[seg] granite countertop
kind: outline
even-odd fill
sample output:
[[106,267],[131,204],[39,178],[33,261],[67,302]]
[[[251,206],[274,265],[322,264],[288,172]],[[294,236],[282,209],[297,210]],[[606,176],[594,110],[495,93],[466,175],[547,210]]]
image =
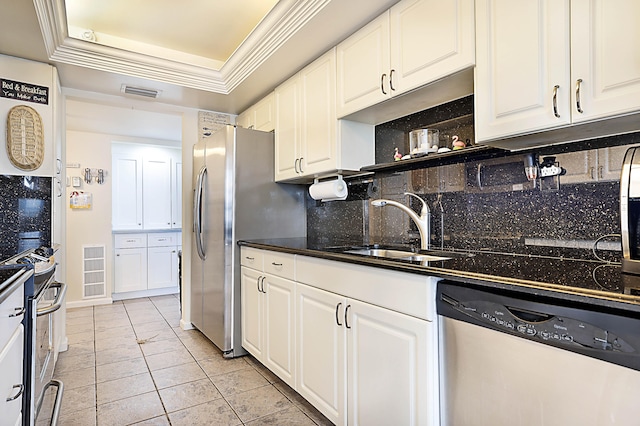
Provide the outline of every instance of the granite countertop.
[[620,264],[598,261],[586,250],[572,249],[547,251],[538,250],[526,255],[479,250],[449,251],[444,255],[451,259],[421,263],[417,261],[389,259],[385,258],[344,253],[346,246],[308,240],[303,238],[240,241],[239,245],[376,267],[440,277],[452,280],[463,280],[471,285],[535,294],[540,297],[622,311],[640,313],[640,278],[622,274]]

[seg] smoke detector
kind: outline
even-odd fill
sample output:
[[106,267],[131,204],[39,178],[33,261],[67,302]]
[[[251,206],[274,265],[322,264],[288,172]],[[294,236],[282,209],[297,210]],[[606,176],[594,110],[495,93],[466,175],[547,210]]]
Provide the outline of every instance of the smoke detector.
[[160,97],[161,91],[153,89],[131,86],[124,84],[121,87],[121,92],[128,95],[140,96],[150,98],[155,98],[153,99]]

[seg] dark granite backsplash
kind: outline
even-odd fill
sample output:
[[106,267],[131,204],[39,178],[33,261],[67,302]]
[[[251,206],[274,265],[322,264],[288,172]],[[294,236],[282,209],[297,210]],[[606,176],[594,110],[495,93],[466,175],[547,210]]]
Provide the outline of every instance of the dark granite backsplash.
[[[416,227],[405,213],[394,207],[377,208],[370,205],[370,199],[387,198],[406,204],[410,202],[415,211],[420,211],[419,202],[404,195],[405,191],[416,193],[426,200],[431,210],[431,242],[434,247],[450,247],[464,249],[486,249],[506,252],[529,253],[553,250],[553,246],[572,244],[587,248],[594,240],[609,234],[620,234],[619,197],[619,182],[615,180],[580,183],[564,183],[561,176],[559,188],[550,190],[533,189],[500,191],[486,193],[471,189],[462,164],[449,164],[436,168],[414,170],[395,173],[376,173],[374,177],[362,178],[349,182],[350,195],[347,200],[323,203],[307,198],[308,237],[334,245],[357,244],[416,244],[419,240]],[[408,131],[437,123],[441,133],[462,135],[465,140],[473,135],[472,119],[455,120],[457,116],[472,114],[474,97],[468,97],[442,106],[376,127],[376,164],[389,162],[396,145],[408,149]],[[636,143],[640,141],[639,133],[562,145],[557,151],[552,147],[544,148],[545,155],[573,150],[582,150]],[[433,174],[446,177],[452,182],[449,188],[429,188],[423,181]],[[619,238],[611,237],[604,240],[609,243],[607,255],[613,259],[619,257]]]

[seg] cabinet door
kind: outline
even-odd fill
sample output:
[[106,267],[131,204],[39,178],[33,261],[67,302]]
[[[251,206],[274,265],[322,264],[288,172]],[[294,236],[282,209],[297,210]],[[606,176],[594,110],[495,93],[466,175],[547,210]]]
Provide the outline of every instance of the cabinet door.
[[302,174],[307,175],[336,169],[337,153],[337,139],[336,135],[337,123],[335,108],[336,102],[336,63],[335,49],[332,49],[301,71],[300,75],[301,89],[301,150]]
[[275,147],[275,181],[297,177],[298,174],[300,158],[299,148],[300,138],[299,134],[300,130],[299,123],[299,104],[300,100],[299,79],[297,75],[275,89],[276,118]]
[[[572,88],[570,84],[570,59],[569,0],[537,0],[533,1],[493,0],[476,0],[476,72],[475,97],[475,125],[476,137],[479,142],[568,124],[572,121],[569,106]],[[558,117],[554,113],[554,92],[556,101]]]
[[172,186],[171,190],[172,200],[171,198],[172,214],[171,212],[172,223],[171,228],[178,229],[182,228],[182,162],[180,158],[174,158],[172,162],[171,187]]
[[249,268],[241,267],[241,317],[242,339],[242,347],[259,360],[263,361],[263,324],[262,326],[263,311],[262,294],[260,289],[263,275],[259,272]]
[[405,0],[398,3],[390,9],[390,38],[392,81],[395,93],[402,92],[418,87],[474,65],[475,56],[474,33],[474,0]]
[[274,94],[271,93],[261,100],[253,107],[254,115],[254,128],[257,130],[269,132],[275,130],[275,101]]
[[172,205],[171,158],[168,156],[159,156],[144,159],[143,168],[143,219],[144,229],[171,229],[171,224]]
[[572,85],[577,85],[578,78],[582,80],[580,87],[580,100],[582,112],[577,111],[576,87],[571,87],[573,121],[578,122],[640,110],[640,62],[639,58],[640,46],[640,38],[637,28],[640,15],[640,2],[633,0],[610,1],[606,0],[573,0],[571,4],[571,61]]
[[391,96],[392,90],[389,83],[390,63],[389,34],[389,12],[387,11],[355,33],[337,46],[337,116],[340,118],[375,104]]
[[346,337],[344,325],[344,311],[346,299],[338,295],[297,283],[297,367],[296,390],[336,425],[346,425],[346,378],[345,361]]
[[113,188],[112,192],[113,196],[112,207],[112,226],[114,230],[135,230],[142,229],[142,161],[141,157],[125,154],[114,154],[113,159]]
[[23,397],[19,397],[11,401],[6,401],[18,394],[19,389],[14,387],[23,384],[23,364],[24,348],[23,344],[24,338],[24,330],[22,324],[18,324],[5,347],[0,347],[0,373],[0,409],[3,424],[11,425],[18,424],[17,420],[21,417],[21,406],[23,401]]
[[174,246],[167,246],[165,247],[149,247],[147,250],[148,254],[147,271],[148,289],[174,287],[178,287],[178,263],[177,248]]
[[250,129],[254,129],[254,111],[253,106],[248,109],[237,116],[236,121],[236,125],[243,128]]
[[354,300],[348,300],[347,326],[348,382],[348,425],[388,425],[392,424],[413,425],[433,425],[438,414],[437,389],[437,378],[429,377],[431,365],[437,353],[437,347],[428,348],[427,343],[432,341],[432,323]]
[[147,290],[147,248],[132,248],[130,249],[116,249],[114,265],[115,272],[114,277],[114,292],[118,293],[123,292]]
[[264,364],[291,387],[295,387],[295,283],[282,278],[266,275],[263,284],[264,313],[265,317],[262,323],[265,328]]

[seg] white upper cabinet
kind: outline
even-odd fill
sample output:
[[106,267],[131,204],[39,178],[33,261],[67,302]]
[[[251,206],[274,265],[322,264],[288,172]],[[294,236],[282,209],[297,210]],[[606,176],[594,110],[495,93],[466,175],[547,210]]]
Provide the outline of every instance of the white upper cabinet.
[[311,178],[344,170],[357,170],[374,162],[374,147],[373,126],[336,119],[336,48],[326,53],[275,89],[276,121],[275,144],[275,181],[289,181],[307,177]]
[[640,48],[640,39],[635,32],[635,20],[640,14],[640,2],[625,0],[614,2],[599,0],[548,0],[526,1],[500,0],[476,0],[476,51],[475,126],[477,141],[482,142],[512,136],[522,135],[635,111],[640,109],[640,63],[637,59]]
[[474,0],[403,0],[384,13],[337,46],[337,115],[341,118],[392,97],[432,82],[474,65]]
[[112,230],[152,230],[181,229],[182,167],[180,150],[172,148],[152,147],[146,147],[138,145],[114,143],[113,153]]
[[273,92],[268,95],[239,115],[236,120],[237,125],[244,128],[265,131],[269,132],[275,130],[275,96]]

